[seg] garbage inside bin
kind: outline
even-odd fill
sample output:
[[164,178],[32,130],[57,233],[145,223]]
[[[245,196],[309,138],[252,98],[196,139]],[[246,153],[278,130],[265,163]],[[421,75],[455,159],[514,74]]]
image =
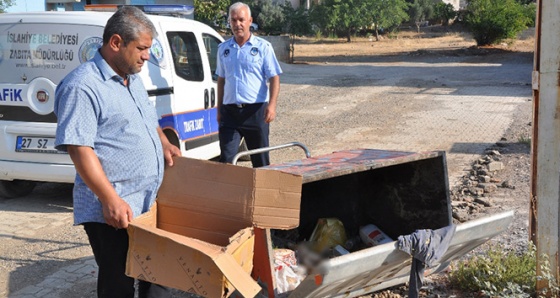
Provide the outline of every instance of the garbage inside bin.
[[338,245],[344,244],[347,240],[346,234],[343,223],[339,220],[335,218],[320,218],[317,223],[311,235],[310,240],[314,246],[314,250],[318,253],[322,253],[326,250],[331,249]]
[[299,266],[294,251],[289,249],[274,249],[274,275],[277,285],[278,293],[284,293],[292,290],[296,288],[306,276],[305,269],[301,266]]
[[[391,239],[410,234],[419,229],[439,229],[453,224],[448,186],[445,152],[407,152],[364,149],[335,152],[331,154],[270,166],[264,168],[300,175],[303,179],[300,213],[300,225],[295,229],[286,231],[272,230],[274,246],[288,244],[295,248],[296,256],[307,253],[305,244],[310,238],[320,218],[338,218],[344,226],[347,238],[344,244],[349,253],[334,253],[328,257],[322,254],[320,259],[300,265],[307,266],[307,277],[287,297],[355,297],[407,282],[409,278],[411,261],[410,256],[397,248],[395,241],[368,247],[360,240],[360,229],[370,224],[374,225]],[[438,263],[426,269],[426,275],[443,270],[449,263],[506,230],[513,217],[513,210],[459,225],[447,251]],[[260,276],[253,274],[254,278],[267,279],[260,270]],[[255,264],[263,260],[254,259]]]
[[380,244],[389,243],[394,241],[376,226],[372,224],[368,224],[360,228],[360,239],[369,246],[375,246]]

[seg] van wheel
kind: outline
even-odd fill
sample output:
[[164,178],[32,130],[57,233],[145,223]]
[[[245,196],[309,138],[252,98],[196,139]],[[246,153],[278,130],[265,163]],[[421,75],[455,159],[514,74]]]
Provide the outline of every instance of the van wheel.
[[31,193],[35,187],[37,183],[33,181],[21,180],[5,181],[7,180],[0,180],[0,197],[5,198],[15,198],[25,196]]
[[[238,153],[244,151],[248,151],[248,149],[245,141],[243,137],[239,146]],[[246,156],[242,156],[237,160],[242,161],[251,161],[250,155],[244,155]]]
[[164,133],[170,143],[180,149],[181,149],[178,137],[173,131],[169,130],[165,130]]

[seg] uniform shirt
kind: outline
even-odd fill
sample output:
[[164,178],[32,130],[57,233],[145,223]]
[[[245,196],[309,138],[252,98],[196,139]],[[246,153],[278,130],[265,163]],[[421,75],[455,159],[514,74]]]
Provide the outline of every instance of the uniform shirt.
[[[129,86],[125,87],[123,78],[118,76],[98,52],[93,59],[81,65],[66,76],[57,87],[54,111],[58,119],[55,144],[57,149],[66,151],[67,145],[87,146],[92,148],[97,155],[108,178],[119,196],[129,204],[135,217],[147,211],[154,201],[163,177],[163,153],[161,141],[156,129],[158,125],[155,109],[149,102],[147,94],[140,78],[136,75],[129,76]],[[75,180],[73,195],[74,199],[74,223],[96,222],[105,223],[101,203],[77,173]]]
[[216,74],[220,77],[225,78],[223,104],[247,104],[268,102],[269,98],[267,82],[270,78],[281,74],[282,70],[276,58],[271,44],[267,41],[252,34],[248,41],[241,48],[235,41],[233,37],[220,44],[218,51]]

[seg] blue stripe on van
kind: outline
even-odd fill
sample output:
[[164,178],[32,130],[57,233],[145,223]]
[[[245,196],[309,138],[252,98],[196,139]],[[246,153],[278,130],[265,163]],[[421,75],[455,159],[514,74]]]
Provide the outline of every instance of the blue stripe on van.
[[213,134],[218,132],[217,113],[217,108],[213,108],[209,109],[179,114],[165,115],[159,121],[159,123],[162,128],[171,127],[177,132],[181,141],[202,137],[206,135]]

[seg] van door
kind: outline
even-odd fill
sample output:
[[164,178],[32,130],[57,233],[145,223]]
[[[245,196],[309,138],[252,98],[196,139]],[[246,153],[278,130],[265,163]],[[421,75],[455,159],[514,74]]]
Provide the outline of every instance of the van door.
[[221,41],[221,37],[209,31],[202,33],[203,29],[192,22],[162,22],[161,26],[166,37],[171,56],[171,68],[173,73],[173,97],[171,101],[171,113],[162,115],[160,125],[169,138],[169,130],[173,130],[182,150],[183,156],[208,159],[220,155],[218,140],[218,127],[216,119],[216,82],[212,77],[215,70],[215,61],[213,70],[208,56],[214,55],[217,50],[217,46]]
[[30,181],[74,182],[75,170],[69,155],[55,149],[54,144],[57,118],[53,112],[56,86],[67,73],[93,56],[101,44],[104,20],[98,16],[69,14],[64,15],[64,22],[61,14],[51,13],[47,14],[1,14],[0,19],[0,170],[0,197],[19,197],[31,192],[35,183]]

